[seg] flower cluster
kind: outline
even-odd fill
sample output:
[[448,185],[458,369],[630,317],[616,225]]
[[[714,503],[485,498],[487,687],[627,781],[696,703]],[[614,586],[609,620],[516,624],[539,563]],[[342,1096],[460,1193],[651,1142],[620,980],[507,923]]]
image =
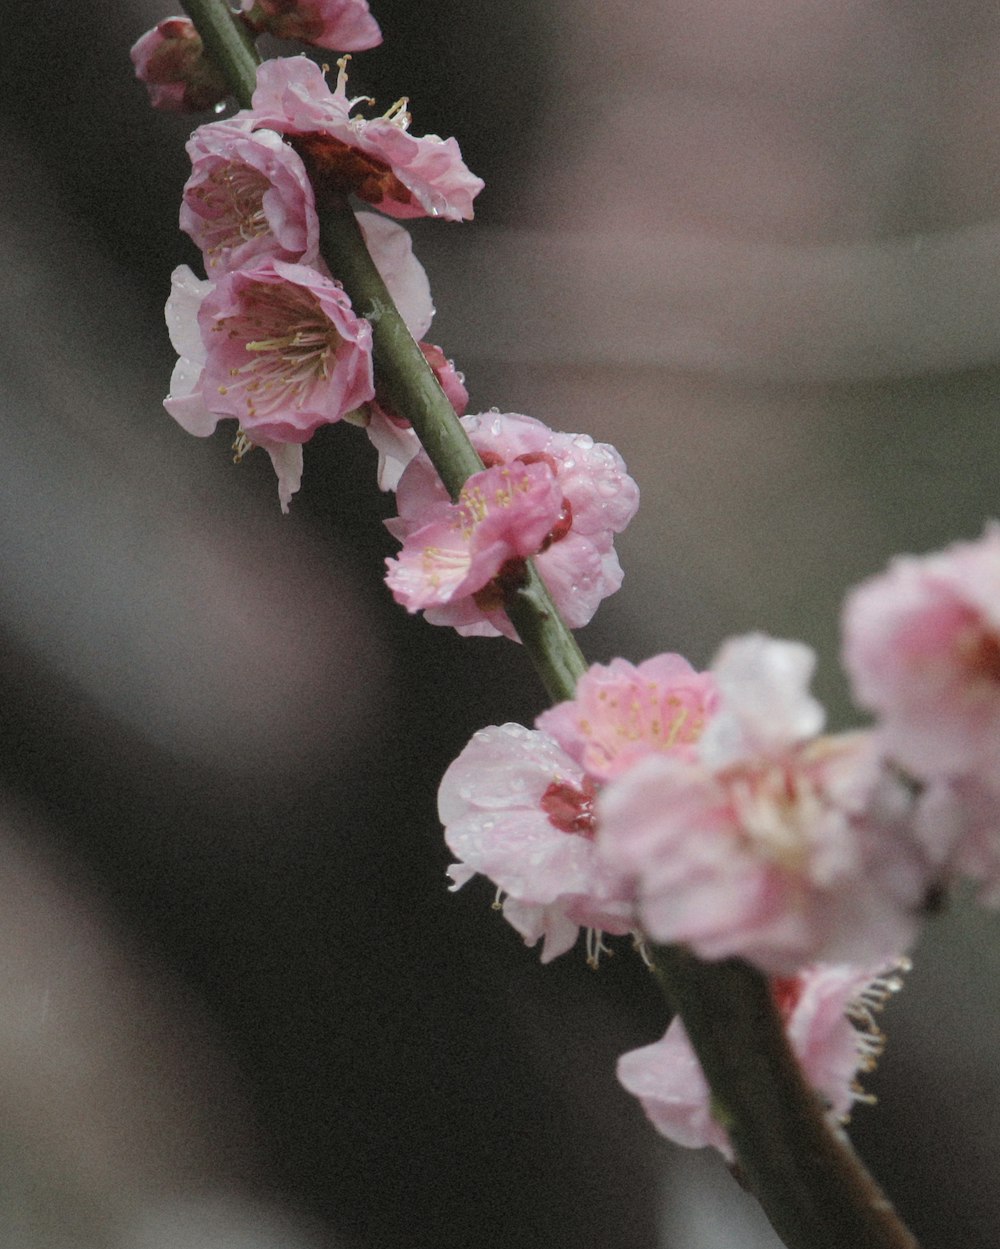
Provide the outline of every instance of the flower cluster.
[[[686,946],[701,960],[743,959],[763,973],[803,1071],[836,1120],[845,1119],[883,1044],[873,1013],[893,990],[928,904],[957,878],[972,879],[987,902],[1000,903],[1000,525],[980,539],[922,559],[905,558],[851,593],[844,614],[844,657],[858,703],[877,716],[873,729],[825,734],[825,712],[808,690],[816,658],[806,645],[755,634],[727,641],[704,673],[675,653],[590,667],[569,699],[537,716],[533,729],[510,723],[481,729],[447,771],[438,794],[455,890],[477,874],[491,881],[506,921],[548,961],[571,949],[583,927],[595,965],[607,935]],[[196,129],[187,147],[193,169],[184,190],[180,225],[204,254],[205,280],[183,265],[175,272],[166,317],[178,358],[165,408],[188,433],[207,437],[222,419],[237,421],[236,458],[257,446],[272,457],[283,511],[301,483],[303,446],[321,426],[345,421],[364,426],[378,455],[378,485],[396,493],[397,515],[386,524],[402,547],[387,563],[386,583],[401,606],[466,635],[517,637],[507,610],[533,562],[567,625],[580,628],[623,580],[614,542],[636,513],[639,491],[615,448],[516,413],[467,414],[464,380],[438,346],[423,341],[435,316],[429,285],[399,219],[469,220],[482,182],[467,169],[454,139],[412,135],[405,97],[377,117],[357,112],[370,99],[348,97],[345,56],[332,91],[318,65],[298,56],[264,63],[249,108]],[[482,465],[454,497],[373,373],[373,323],[356,308],[320,252],[320,212],[354,198],[370,210],[356,213],[357,226],[407,328],[414,337]],[[733,1153],[680,1019],[658,1043],[622,1056],[617,1073],[662,1133],[681,1143]],[[133,61],[157,108],[214,107],[226,92],[189,21],[164,20],[134,46]],[[372,47],[382,38],[364,0],[243,0],[235,17],[252,31],[344,50]]]
[[[399,466],[379,471],[383,484],[392,485],[417,447],[404,419],[377,402],[372,363],[372,333],[320,256],[315,179],[328,194],[357,196],[396,216],[436,215],[455,220],[472,216],[472,200],[483,184],[466,169],[455,141],[408,135],[409,116],[398,106],[370,122],[350,114],[361,101],[346,98],[346,60],[341,61],[336,90],[331,92],[319,67],[304,57],[268,61],[261,67],[251,109],[198,128],[187,145],[193,169],[184,190],[179,224],[202,250],[208,279],[200,280],[186,265],[176,269],[166,318],[178,359],[165,407],[184,429],[201,437],[213,433],[220,418],[237,420],[236,459],[255,446],[265,448],[275,466],[282,510],[301,485],[303,445],[319,427],[347,418],[369,424],[381,455]],[[365,211],[356,216],[367,247],[408,329],[418,341],[428,332],[434,313],[427,276],[412,252],[409,235],[389,217]],[[302,38],[318,24],[327,46],[370,47],[379,37],[364,3],[245,4],[255,28]],[[188,22],[162,24],[137,44],[143,75],[175,46],[207,73],[200,41]],[[464,411],[467,398],[459,375],[437,346],[420,342],[426,357],[458,410]],[[287,140],[292,135],[321,172],[311,180],[302,156]],[[170,90],[191,96],[194,71]],[[387,189],[386,195],[370,190],[376,181]]]
[[[356,112],[367,100],[347,94],[347,57],[341,58],[333,91],[315,62],[296,57],[266,61],[259,69],[250,108],[198,128],[186,146],[193,166],[184,190],[179,224],[203,252],[207,279],[181,265],[174,274],[166,319],[178,357],[165,407],[187,432],[207,437],[223,418],[237,420],[236,459],[254,447],[266,449],[275,467],[283,511],[302,482],[303,446],[321,426],[345,420],[365,426],[379,456],[378,485],[398,492],[399,515],[389,526],[404,548],[388,564],[388,585],[399,602],[463,633],[515,635],[504,609],[505,597],[526,579],[526,561],[534,557],[553,598],[573,627],[589,622],[602,598],[618,589],[623,575],[612,542],[635,513],[639,494],[617,451],[582,435],[557,434],[529,416],[490,414],[465,418],[465,428],[484,465],[453,502],[406,419],[378,390],[373,371],[371,324],[359,314],[320,253],[317,202],[342,204],[350,195],[380,211],[356,214],[364,240],[394,303],[458,417],[469,403],[463,379],[438,346],[422,341],[435,314],[426,275],[413,254],[408,235],[392,218],[434,216],[457,221],[473,217],[472,203],[483,184],[465,166],[455,139],[411,135],[405,98],[372,119]],[[256,30],[314,40],[325,46],[368,47],[379,38],[364,2],[261,0],[241,6],[244,18]],[[200,64],[207,66],[197,34],[188,28]],[[162,31],[139,42],[162,41]]]
[[[744,958],[766,974],[805,1075],[840,1120],[860,1095],[855,1074],[870,1067],[882,1044],[869,1011],[875,998],[899,984],[878,971],[896,965],[913,942],[926,899],[939,883],[939,859],[923,834],[927,809],[885,753],[878,731],[823,735],[824,710],[808,691],[815,656],[802,644],[752,635],[725,643],[707,672],[697,673],[678,655],[661,655],[635,666],[622,659],[588,669],[572,698],[539,715],[533,731],[514,724],[480,730],[444,776],[438,801],[447,844],[458,860],[449,870],[456,888],[478,872],[495,884],[504,914],[530,945],[543,938],[543,962],[565,952],[586,927],[590,958],[604,948],[602,934],[631,933],[650,942],[684,944],[703,959]],[[729,1156],[727,1132],[713,1119],[707,1087],[679,1019],[658,1044],[622,1057],[618,1077],[638,1097],[658,1130],[684,1145],[714,1145]]]

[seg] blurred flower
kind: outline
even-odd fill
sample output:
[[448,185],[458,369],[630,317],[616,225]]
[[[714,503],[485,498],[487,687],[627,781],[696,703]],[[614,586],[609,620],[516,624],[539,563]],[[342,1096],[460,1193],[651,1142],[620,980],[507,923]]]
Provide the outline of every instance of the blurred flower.
[[744,957],[769,974],[789,975],[813,960],[875,962],[908,947],[915,934],[918,913],[929,884],[931,868],[912,834],[912,794],[884,765],[870,733],[816,737],[823,710],[806,692],[814,658],[805,646],[753,635],[728,642],[711,668],[719,687],[719,706],[695,747],[695,757],[651,755],[606,785],[598,802],[599,847],[605,862],[634,886],[642,930],[655,941],[685,943],[702,958]]
[[146,85],[152,106],[165,111],[200,111],[209,109],[227,98],[229,91],[225,78],[205,56],[202,41],[191,21],[185,17],[172,17],[164,20],[137,40],[129,51],[137,78]]
[[[902,984],[897,976],[846,965],[815,964],[789,978],[772,982],[772,993],[782,1015],[788,1040],[810,1086],[823,1097],[833,1118],[844,1122],[855,1100],[869,1100],[857,1084],[857,1073],[872,1071],[885,1043],[873,1015]],[[732,1162],[734,1154],[725,1128],[713,1117],[710,1091],[679,1016],[658,1043],[624,1054],[618,1061],[617,1076],[626,1090],[638,1097],[649,1119],[661,1134],[683,1147],[713,1146]],[[905,964],[897,964],[892,970],[905,970]]]
[[1000,526],[992,522],[979,540],[955,544],[944,551],[923,557],[898,557],[886,572],[863,583],[849,595],[844,608],[844,660],[858,703],[875,713],[885,750],[897,763],[921,780],[971,775],[1000,790]]
[[681,655],[669,653],[653,657],[636,666],[618,657],[608,665],[593,664],[577,683],[574,698],[541,713],[536,720],[537,727],[552,736],[594,779],[604,782],[622,773],[648,753],[664,753],[692,759],[695,745],[718,702],[713,674],[698,674]]
[[278,38],[297,40],[328,49],[346,52],[359,51],[372,48],[381,43],[382,37],[378,24],[370,13],[367,0],[241,0],[241,8],[246,18],[257,31],[264,31]]

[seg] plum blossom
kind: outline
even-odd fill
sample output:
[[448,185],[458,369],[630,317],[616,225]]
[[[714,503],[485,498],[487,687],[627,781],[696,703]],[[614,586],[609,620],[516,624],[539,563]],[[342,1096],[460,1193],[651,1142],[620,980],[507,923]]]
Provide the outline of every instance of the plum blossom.
[[558,522],[563,504],[561,492],[547,464],[514,463],[474,473],[466,482],[456,503],[442,502],[429,512],[425,524],[407,534],[399,557],[387,559],[387,582],[395,598],[412,612],[470,597],[496,578],[511,561],[521,561],[535,551]]
[[370,13],[367,0],[241,0],[242,13],[255,30],[268,33],[278,38],[297,40],[328,49],[346,52],[370,49],[381,43],[382,37],[378,24]]
[[[887,998],[902,986],[895,972],[906,969],[906,963],[897,963],[888,973],[846,965],[817,964],[802,969],[796,976],[772,982],[772,993],[781,1014],[790,1045],[810,1086],[823,1097],[833,1120],[845,1122],[855,1101],[871,1101],[857,1083],[857,1074],[872,1072],[884,1047],[884,1037],[874,1017]],[[680,1018],[675,1018],[660,1041],[621,1056],[616,1071],[623,1087],[638,1098],[654,1127],[665,1137],[686,1148],[713,1146],[732,1162],[733,1149],[725,1128],[713,1117],[710,1091]]]
[[[302,447],[320,425],[336,422],[373,399],[370,323],[355,316],[344,290],[326,275],[310,267],[265,257],[213,281],[201,281],[184,265],[175,270],[166,311],[171,340],[179,355],[165,407],[186,431],[201,437],[213,433],[220,418],[238,419],[237,459],[254,445],[266,448],[276,469],[283,512],[301,483]],[[363,212],[358,220],[376,263],[406,322],[416,334],[426,331],[434,312],[426,275],[414,256],[407,231],[385,218]]]
[[651,753],[669,753],[693,759],[695,745],[718,702],[714,676],[709,673],[698,674],[682,656],[670,653],[654,657],[635,666],[623,659],[613,659],[609,665],[593,664],[577,683],[574,699],[559,703],[536,718],[537,727],[555,739],[594,779],[605,782],[625,771],[640,758]]
[[192,22],[187,17],[172,17],[162,21],[138,39],[129,52],[137,78],[146,85],[152,106],[163,111],[200,111],[209,109],[227,98],[229,91],[225,78],[205,56],[202,40]]
[[348,98],[346,91],[346,57],[340,61],[336,89],[331,93],[321,68],[305,57],[267,59],[259,68],[252,110],[236,115],[250,120],[253,125],[300,137],[300,145],[309,152],[318,181],[328,195],[345,196],[351,193],[393,217],[439,216],[447,220],[472,219],[472,201],[485,184],[465,167],[457,141],[432,135],[417,137],[407,133],[410,120],[405,99],[398,101],[384,115],[370,119],[350,115],[366,97]]
[[806,689],[815,658],[805,646],[754,635],[727,643],[711,668],[719,689],[719,705],[689,757],[651,755],[608,783],[598,800],[598,844],[604,862],[634,888],[642,929],[654,941],[685,943],[702,958],[744,957],[770,975],[789,975],[811,961],[878,962],[911,944],[932,868],[912,834],[913,793],[884,764],[875,739],[868,732],[817,737],[824,713]]
[[993,522],[977,541],[957,543],[947,549],[924,557],[898,557],[885,572],[856,587],[845,603],[843,657],[858,703],[875,713],[885,750],[899,765],[924,782],[968,775],[1000,791],[1000,525]]
[[202,251],[208,272],[224,273],[246,265],[263,256],[318,267],[319,228],[312,188],[301,158],[276,132],[263,129],[253,131],[246,122],[231,119],[205,124],[196,130],[186,146],[193,168],[184,189],[179,224]]
[[[562,494],[560,518],[533,553],[536,567],[569,627],[578,628],[589,622],[601,600],[619,588],[623,574],[613,547],[614,534],[625,529],[638,507],[638,490],[616,449],[585,436],[554,432],[536,419],[518,414],[489,413],[461,418],[474,446],[487,468],[516,462],[547,465]],[[492,583],[470,594],[458,593],[425,609],[425,618],[432,624],[450,625],[464,635],[517,637],[503,607],[504,586],[517,583],[518,569],[507,566],[503,584]],[[393,535],[404,543],[437,516],[449,498],[426,454],[422,452],[412,460],[400,478],[397,489],[398,518],[386,523]]]
[[[319,425],[334,422],[372,396],[371,331],[368,323],[354,316],[345,292],[328,278],[307,267],[269,259],[226,275],[216,284],[199,282],[185,265],[175,270],[166,313],[171,339],[179,354],[165,407],[184,429],[199,436],[211,435],[221,417],[237,418],[246,450],[250,444],[266,447],[305,443]],[[301,477],[301,446],[272,459],[279,477],[279,495],[284,511]]]
[[594,850],[593,781],[548,735],[512,723],[479,730],[444,775],[439,792],[439,811],[448,847],[460,861],[449,869],[456,890],[477,872],[489,878],[503,895],[502,912],[530,946],[543,939],[542,962],[548,962],[573,946],[580,927],[622,935],[635,927],[630,904],[598,862]]

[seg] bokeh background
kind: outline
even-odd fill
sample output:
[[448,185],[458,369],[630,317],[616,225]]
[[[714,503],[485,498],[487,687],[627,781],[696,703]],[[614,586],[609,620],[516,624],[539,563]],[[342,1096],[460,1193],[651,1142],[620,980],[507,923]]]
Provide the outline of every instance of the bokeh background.
[[[150,0],[106,6],[7,0],[0,127],[0,424],[0,1244],[6,1249],[490,1249],[511,1244],[618,1249],[771,1249],[773,1238],[717,1160],[659,1142],[612,1076],[615,1056],[662,1033],[665,1011],[637,961],[623,949],[594,976],[574,954],[545,969],[491,910],[488,887],[448,894],[434,797],[438,777],[478,726],[535,716],[542,692],[515,646],[453,637],[395,609],[380,580],[390,502],[374,490],[374,455],[357,430],[326,428],[307,446],[304,488],[283,518],[265,457],[232,467],[225,439],[188,439],[161,410],[173,359],[161,316],[172,267],[198,258],[175,224],[192,119],[153,113],[131,75],[128,46],[167,12]],[[899,6],[863,0],[684,0],[377,3],[386,45],[355,59],[351,87],[385,102],[409,94],[417,131],[458,135],[469,165],[488,181],[473,225],[414,224],[439,311],[433,336],[466,372],[475,409],[518,410],[618,445],[643,489],[642,511],[619,545],[627,581],[580,639],[591,660],[676,649],[704,665],[727,634],[756,628],[809,641],[821,654],[817,685],[837,728],[856,722],[837,661],[839,606],[846,588],[901,551],[924,551],[976,533],[998,505],[1000,367],[1000,10],[986,0]],[[996,1245],[1000,919],[957,905],[929,924],[906,989],[885,1015],[891,1044],[851,1129],[855,1141],[929,1249]]]

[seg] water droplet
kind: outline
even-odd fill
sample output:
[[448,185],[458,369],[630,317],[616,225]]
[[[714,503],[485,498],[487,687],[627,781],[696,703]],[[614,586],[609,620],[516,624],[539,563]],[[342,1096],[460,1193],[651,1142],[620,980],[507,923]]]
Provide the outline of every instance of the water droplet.
[[212,112],[217,115],[223,113],[226,109],[227,105],[225,101],[220,101],[215,104],[212,109]]

